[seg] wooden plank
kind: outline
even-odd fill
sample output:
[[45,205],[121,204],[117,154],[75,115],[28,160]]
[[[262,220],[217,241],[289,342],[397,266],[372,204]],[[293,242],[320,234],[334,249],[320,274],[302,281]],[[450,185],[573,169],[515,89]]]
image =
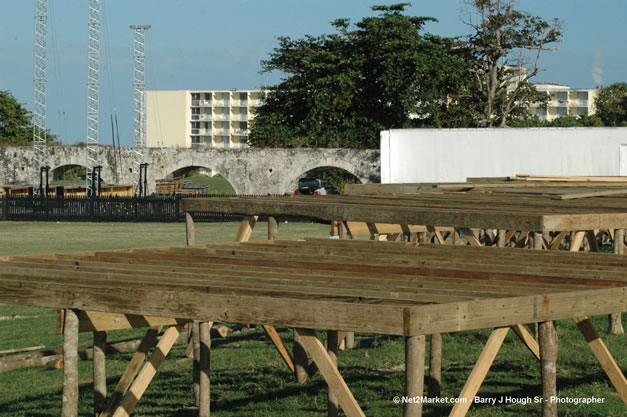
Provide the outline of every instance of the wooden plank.
[[509,330],[509,327],[502,327],[494,330],[490,335],[461,392],[458,398],[463,398],[466,400],[455,403],[449,417],[462,417],[466,415],[474,399],[505,339]]
[[561,194],[562,195],[553,196],[552,199],[561,200],[567,200],[584,198],[604,196],[617,195],[622,195],[627,194],[627,190],[623,189],[612,189],[614,190],[591,191],[590,192]]
[[365,416],[341,375],[336,365],[320,341],[312,330],[304,329],[295,329],[295,333],[299,334],[300,340],[307,351],[312,357],[317,366],[328,385],[330,390],[334,393],[339,403],[347,417],[365,417]]
[[78,318],[75,311],[71,309],[66,309],[65,314],[63,338],[63,359],[64,363],[63,372],[63,387],[62,406],[61,417],[76,417],[78,414],[78,356]]
[[276,330],[273,326],[263,325],[264,330],[272,342],[286,364],[292,373],[295,373],[295,367],[294,360],[278,334]]
[[128,417],[133,411],[149,384],[155,376],[158,369],[163,362],[183,328],[183,325],[169,327],[163,335],[156,347],[149,360],[139,374],[124,397],[120,405],[113,414],[113,417]]
[[627,380],[613,357],[587,317],[574,318],[578,327],[599,362],[620,396],[627,406]]
[[578,231],[571,234],[571,241],[569,251],[572,252],[578,252],[580,249],[583,242],[583,240],[585,236],[585,231]]
[[510,327],[535,357],[540,361],[540,352],[538,343],[534,337],[534,336],[530,334],[524,326],[519,324],[511,325]]
[[115,313],[108,313],[92,311],[78,311],[79,321],[79,332],[93,332],[125,329],[164,326],[183,324],[190,322],[192,320],[177,319],[161,317]]
[[101,413],[99,417],[110,417],[114,412],[125,393],[127,392],[145,359],[149,350],[155,343],[161,328],[151,328],[148,329],[137,350],[134,354],[117,384],[113,393],[107,404],[106,409]]
[[[130,287],[112,297],[110,285],[96,286],[77,286],[76,282],[68,286],[62,282],[49,281],[43,287],[40,282],[17,281],[7,280],[5,276],[0,282],[0,302],[4,303],[36,305],[47,307],[64,307],[122,311],[126,313],[163,316],[179,316],[216,321],[243,323],[259,323],[292,327],[305,323],[310,328],[334,328],[338,330],[390,334],[416,335],[557,319],[572,318],[572,312],[589,315],[607,314],[625,310],[627,305],[626,293],[627,287],[550,293],[543,296],[522,296],[484,299],[448,304],[416,306],[406,302],[378,304],[353,303],[348,299],[312,299],[303,305],[301,301],[302,294],[289,297],[275,297],[262,294],[250,295],[234,295],[215,293],[199,293],[193,290],[158,288],[144,286]],[[405,310],[411,313],[411,317],[424,318],[423,322],[411,320],[409,328],[403,324]],[[77,291],[82,295],[79,299],[73,294]],[[429,317],[442,317],[436,322]],[[371,317],[365,323],[363,317]],[[121,299],[126,299],[126,303],[120,303]],[[408,328],[412,333],[404,334]]]
[[249,240],[258,218],[259,217],[255,215],[251,215],[243,219],[240,224],[239,228],[234,239],[235,242],[245,242]]
[[[423,397],[424,393],[424,377],[425,355],[425,335],[419,336],[411,336],[405,338],[405,397],[412,398]],[[422,417],[422,401],[408,402],[404,404],[403,417]]]

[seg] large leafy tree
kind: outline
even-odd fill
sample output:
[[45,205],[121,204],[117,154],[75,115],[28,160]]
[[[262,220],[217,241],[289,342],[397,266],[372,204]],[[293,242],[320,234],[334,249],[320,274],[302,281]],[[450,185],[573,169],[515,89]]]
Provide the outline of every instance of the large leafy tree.
[[480,126],[496,126],[505,127],[509,119],[526,115],[525,103],[534,102],[541,103],[546,101],[546,97],[538,93],[529,81],[541,71],[540,59],[543,52],[550,49],[562,39],[561,21],[554,19],[550,22],[516,9],[518,0],[467,0],[470,10],[466,23],[473,28],[473,32],[463,45],[475,84],[475,92],[467,97],[465,108],[474,110],[474,116]]
[[263,72],[280,71],[287,75],[279,85],[271,88],[265,104],[258,109],[249,138],[249,145],[259,147],[328,147],[379,148],[379,130],[424,126],[449,126],[449,108],[454,100],[450,100],[464,85],[465,64],[457,52],[453,52],[454,40],[421,33],[424,24],[434,18],[408,16],[403,13],[407,3],[388,6],[375,6],[371,8],[379,15],[365,18],[353,26],[348,19],[339,19],[332,23],[336,33],[315,37],[310,35],[298,40],[280,36],[278,46],[262,64]]
[[22,106],[10,92],[6,91],[0,91],[0,145],[6,145],[19,146],[32,144],[33,137],[30,113]]
[[627,83],[616,83],[601,89],[595,101],[596,109],[596,114],[603,122],[607,126],[627,126]]
[[[0,91],[0,146],[29,146],[33,144],[33,127],[30,112],[8,91]],[[49,145],[57,145],[56,136],[49,133],[48,131],[46,140]]]

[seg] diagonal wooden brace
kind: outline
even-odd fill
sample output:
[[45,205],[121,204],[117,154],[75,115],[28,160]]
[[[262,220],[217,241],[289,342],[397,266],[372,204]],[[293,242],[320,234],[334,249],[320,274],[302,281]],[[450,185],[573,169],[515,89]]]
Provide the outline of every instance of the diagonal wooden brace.
[[602,340],[598,335],[589,319],[586,317],[574,318],[579,329],[588,343],[589,346],[622,399],[627,405],[627,381],[620,368]]
[[301,344],[313,359],[333,394],[348,417],[365,417],[365,415],[359,406],[347,385],[346,384],[334,362],[329,355],[323,345],[312,330],[306,329],[295,329],[299,336]]

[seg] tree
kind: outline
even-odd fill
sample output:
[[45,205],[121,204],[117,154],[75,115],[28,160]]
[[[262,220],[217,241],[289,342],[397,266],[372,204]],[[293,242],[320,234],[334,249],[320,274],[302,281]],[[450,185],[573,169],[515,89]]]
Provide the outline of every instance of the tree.
[[[0,91],[0,146],[29,146],[33,144],[33,127],[30,112],[21,104],[17,100],[9,91]],[[55,141],[56,137],[48,132],[46,140],[48,145],[57,145]]]
[[596,114],[603,122],[607,126],[627,126],[627,83],[616,83],[607,87],[600,89],[598,96],[595,100]]
[[474,30],[462,47],[466,51],[471,73],[474,77],[476,92],[468,105],[473,105],[479,126],[506,126],[509,118],[522,116],[527,112],[523,104],[532,102],[543,103],[547,97],[538,93],[529,81],[541,71],[539,63],[541,54],[562,39],[561,22],[555,18],[551,23],[522,11],[516,10],[517,0],[469,0],[468,4],[475,13],[466,21]]
[[4,145],[19,146],[32,144],[33,137],[30,113],[20,104],[10,92],[6,91],[0,91],[0,145]]
[[457,52],[452,51],[453,40],[421,33],[424,24],[434,18],[405,16],[403,12],[407,3],[389,6],[375,6],[371,8],[380,15],[365,18],[353,26],[348,19],[339,19],[332,22],[336,33],[315,37],[310,35],[298,40],[280,36],[278,46],[262,64],[263,72],[280,71],[287,75],[278,86],[271,87],[265,103],[257,111],[248,141],[252,147],[328,147],[379,148],[379,131],[386,129],[414,127],[426,125],[447,125],[448,95],[456,92],[464,81],[464,63]]

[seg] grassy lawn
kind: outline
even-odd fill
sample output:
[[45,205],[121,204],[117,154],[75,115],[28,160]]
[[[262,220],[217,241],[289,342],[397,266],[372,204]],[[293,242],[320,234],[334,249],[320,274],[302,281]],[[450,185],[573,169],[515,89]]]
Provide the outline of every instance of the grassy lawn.
[[[316,374],[312,383],[305,386],[298,386],[260,327],[212,339],[211,384],[212,416],[318,416],[326,413],[326,386],[320,374]],[[183,223],[23,223],[0,223],[0,256],[159,246],[184,244],[185,228]],[[401,416],[403,408],[391,399],[403,394],[404,343],[402,338],[372,335],[355,335],[360,348],[339,353],[340,370],[366,414],[370,416]],[[570,398],[601,398],[605,403],[593,405],[559,404],[560,416],[627,416],[626,409],[572,321],[559,321],[557,327],[559,340],[558,379],[558,395]],[[48,370],[40,368],[26,368],[0,374],[0,416],[59,416],[61,406],[62,370]],[[194,405],[191,377],[191,361],[184,357],[185,344],[177,344],[137,407],[135,416],[195,416],[196,412],[188,409]],[[508,396],[516,398],[541,396],[539,364],[511,331],[479,393],[481,397],[498,398]],[[56,315],[55,310],[0,304],[0,350],[39,345],[52,349],[61,347],[61,336],[56,334]],[[489,334],[489,329],[443,335],[443,378],[442,397],[455,397],[460,391]],[[523,405],[472,405],[469,416],[537,416],[541,414],[541,405],[532,403]],[[237,223],[196,223],[197,243],[230,242],[235,234]],[[607,336],[607,317],[597,317],[593,322],[621,367],[625,369],[627,362],[627,336]],[[80,415],[92,415],[92,374],[90,361],[80,361]],[[281,223],[280,237],[314,236],[325,237],[329,235],[329,226],[304,223]],[[132,353],[107,355],[107,373],[111,392]],[[451,405],[428,405],[424,407],[424,416],[448,415]],[[141,330],[109,332],[109,341],[117,341],[140,336]],[[266,239],[265,224],[259,223],[252,239]],[[291,347],[291,329],[278,329],[282,339]],[[91,346],[91,334],[80,335],[80,346]],[[371,347],[374,337],[381,343],[376,347]]]

